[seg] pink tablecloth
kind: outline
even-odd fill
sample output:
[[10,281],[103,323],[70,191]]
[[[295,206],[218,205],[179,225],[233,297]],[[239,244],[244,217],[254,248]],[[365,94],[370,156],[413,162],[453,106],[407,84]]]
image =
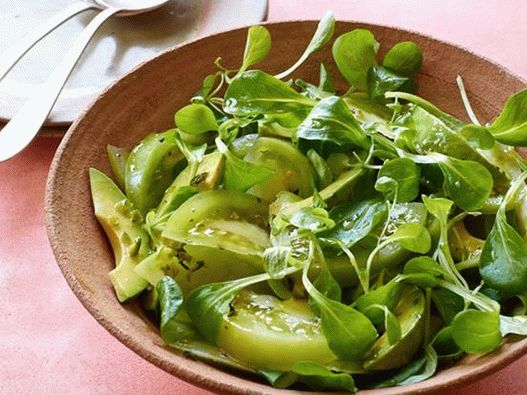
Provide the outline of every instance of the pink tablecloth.
[[[43,203],[46,174],[58,140],[39,138],[20,157],[0,166],[0,320],[0,393],[110,393],[114,394],[147,393],[203,394],[207,392],[187,384],[146,362],[109,335],[84,309],[69,289],[57,267],[48,244],[44,227]],[[332,9],[338,18],[399,26],[421,32],[465,46],[506,66],[527,79],[527,53],[524,46],[527,41],[527,2],[520,0],[425,0],[270,0],[269,20],[319,18],[327,8]],[[449,393],[454,394],[474,393],[485,394],[527,394],[527,356],[501,371],[481,381]]]

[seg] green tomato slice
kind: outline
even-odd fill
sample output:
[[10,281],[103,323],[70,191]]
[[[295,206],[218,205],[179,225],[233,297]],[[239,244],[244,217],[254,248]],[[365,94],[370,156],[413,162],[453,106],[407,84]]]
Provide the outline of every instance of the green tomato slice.
[[221,190],[204,191],[193,196],[175,210],[169,219],[161,235],[162,239],[168,244],[176,247],[184,244],[223,249],[243,255],[251,255],[260,256],[269,244],[268,232],[266,228],[268,213],[268,207],[259,198],[245,193]]
[[321,328],[320,319],[314,315],[307,302],[293,299],[282,301],[270,295],[259,295],[252,292],[242,291],[232,303],[233,313],[223,318],[218,339],[218,345],[234,358],[257,368],[285,371],[291,370],[296,361],[309,361],[324,364],[334,361],[336,357],[329,348]]
[[256,139],[245,155],[243,160],[262,165],[273,170],[275,174],[264,182],[256,185],[249,189],[248,193],[259,197],[269,202],[275,200],[277,194],[282,191],[286,191],[293,192],[304,198],[309,196],[313,193],[314,187],[314,175],[309,160],[294,146],[288,142],[274,138],[266,137],[261,137]]

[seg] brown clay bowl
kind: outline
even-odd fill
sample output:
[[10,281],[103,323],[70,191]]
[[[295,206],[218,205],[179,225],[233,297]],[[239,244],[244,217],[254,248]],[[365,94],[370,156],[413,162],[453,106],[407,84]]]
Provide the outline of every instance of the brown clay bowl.
[[[188,382],[221,393],[253,394],[270,393],[291,394],[300,392],[289,390],[276,390],[264,384],[184,357],[163,344],[157,329],[134,302],[122,305],[116,299],[107,274],[112,269],[113,257],[102,231],[93,215],[88,182],[88,167],[96,167],[110,174],[105,147],[109,144],[130,147],[148,133],[166,130],[172,126],[174,112],[200,88],[203,76],[215,70],[214,59],[222,55],[225,65],[238,66],[243,53],[246,29],[238,29],[201,39],[163,53],[133,71],[106,90],[70,128],[56,153],[48,179],[46,200],[47,230],[56,259],[69,285],[86,308],[109,332],[134,351],[155,365]],[[336,35],[358,27],[370,29],[382,44],[381,52],[401,40],[411,40],[420,44],[425,54],[424,66],[419,78],[419,94],[458,117],[466,118],[455,82],[456,75],[462,75],[476,113],[482,121],[489,121],[495,116],[508,96],[525,86],[525,82],[502,67],[458,47],[415,33],[383,26],[341,22],[337,24]],[[509,339],[497,352],[477,358],[468,357],[451,366],[442,369],[431,379],[415,385],[377,390],[376,394],[405,394],[438,391],[474,381],[505,366],[527,352],[527,340]],[[270,57],[258,67],[271,73],[282,71],[295,61],[305,47],[316,27],[316,21],[266,23],[272,35],[273,45]],[[334,77],[338,75],[332,61],[330,48],[326,48],[301,67],[294,75],[309,81],[318,81],[318,63],[324,59]],[[342,80],[336,79],[337,85],[344,87]]]

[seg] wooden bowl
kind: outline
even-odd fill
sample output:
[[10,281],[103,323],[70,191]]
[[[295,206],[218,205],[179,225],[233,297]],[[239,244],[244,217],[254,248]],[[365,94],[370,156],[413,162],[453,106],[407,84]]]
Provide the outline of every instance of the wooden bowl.
[[[120,304],[115,297],[108,275],[113,265],[112,255],[104,235],[93,214],[88,181],[88,167],[95,167],[110,174],[105,148],[107,144],[131,147],[148,133],[163,131],[173,126],[173,113],[186,103],[201,86],[202,77],[216,70],[213,61],[222,55],[224,65],[234,67],[240,64],[245,44],[246,29],[242,28],[201,39],[163,53],[137,68],[105,91],[71,127],[59,147],[52,164],[47,186],[46,207],[48,236],[58,264],[73,291],[96,320],[124,344],[155,365],[193,384],[219,393],[256,394],[267,393],[286,394],[299,392],[291,390],[276,390],[263,383],[189,359],[167,347],[160,338],[157,327],[149,321],[137,303]],[[488,121],[495,117],[507,97],[525,86],[525,81],[500,66],[456,46],[415,33],[389,27],[347,22],[338,22],[335,37],[358,26],[370,29],[381,44],[381,53],[398,41],[409,40],[417,42],[424,50],[424,65],[419,78],[419,94],[456,116],[466,118],[455,80],[458,74],[462,75],[473,106],[481,121]],[[498,351],[481,357],[466,357],[454,365],[442,369],[430,379],[415,385],[377,390],[376,394],[404,394],[437,391],[474,381],[505,366],[527,352],[527,340],[509,340]],[[270,73],[282,71],[295,61],[307,44],[316,27],[316,21],[266,23],[272,35],[273,47],[269,58],[258,67]],[[317,82],[319,62],[324,60],[341,88],[345,87],[333,64],[330,46],[306,62],[293,76]]]

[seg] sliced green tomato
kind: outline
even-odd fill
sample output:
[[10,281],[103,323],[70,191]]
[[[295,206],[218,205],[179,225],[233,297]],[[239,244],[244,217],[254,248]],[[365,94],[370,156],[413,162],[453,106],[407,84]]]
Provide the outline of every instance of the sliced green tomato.
[[324,364],[334,361],[336,357],[329,348],[321,328],[319,318],[314,315],[306,301],[291,299],[283,302],[273,296],[265,295],[258,295],[252,292],[242,291],[232,303],[233,313],[225,317],[221,326],[217,344],[231,356],[254,367],[283,371],[291,370],[295,362],[302,361],[309,361]]
[[112,170],[114,176],[117,184],[120,189],[124,191],[125,185],[125,177],[126,165],[129,154],[128,150],[112,145],[107,145],[107,151],[108,157]]
[[[422,225],[427,225],[427,211],[425,206],[421,203],[412,202],[396,204],[391,214],[391,221],[387,233],[388,235],[393,234],[403,223],[418,223]],[[411,253],[403,248],[397,243],[390,243],[384,247],[377,253],[372,262],[371,269],[371,274],[374,275],[380,272],[384,269],[392,269],[402,265],[406,262],[411,255]],[[356,273],[351,264],[349,259],[345,254],[333,257],[326,257],[327,264],[332,274],[341,286],[352,286],[358,284],[358,279]],[[376,237],[368,236],[369,240],[365,240],[351,249],[358,264],[359,268],[364,269],[369,255],[375,246],[377,241]],[[380,233],[384,223],[383,223],[376,233]]]
[[248,256],[239,255],[229,251],[208,247],[187,245],[181,249],[177,250],[162,245],[155,253],[150,255],[135,267],[135,272],[155,287],[158,281],[165,275],[169,275],[174,278],[185,294],[202,285],[211,283],[227,281],[254,275],[262,272],[264,266],[260,258]]
[[243,160],[265,166],[274,171],[274,175],[267,180],[252,187],[247,192],[268,201],[275,200],[277,193],[281,191],[286,191],[293,192],[304,198],[310,196],[313,192],[315,184],[313,170],[307,158],[294,146],[288,142],[274,138],[266,137],[259,137],[248,150]]
[[126,193],[128,198],[139,211],[144,214],[150,209],[158,205],[167,187],[171,184],[178,172],[183,167],[185,162],[184,157],[178,148],[174,138],[176,130],[169,130],[167,132],[149,135],[145,138],[133,149],[128,158],[125,176]]
[[147,282],[139,276],[133,270],[137,264],[150,254],[149,239],[148,234],[143,229],[141,216],[127,201],[125,196],[109,177],[92,167],[89,172],[92,197],[96,217],[103,228],[109,240],[113,250],[116,268],[110,274],[118,299],[124,301],[138,294],[147,286]]
[[401,339],[393,345],[390,345],[386,332],[376,341],[367,355],[364,362],[364,368],[368,370],[384,370],[395,369],[403,366],[410,362],[421,347],[423,340],[424,332],[425,299],[422,291],[416,287],[407,287],[403,292],[394,312],[399,321],[401,328]]
[[269,244],[268,232],[266,227],[268,208],[259,198],[245,193],[221,190],[204,191],[193,196],[175,210],[169,219],[161,236],[166,243],[174,245],[188,244],[228,250],[243,255],[253,255],[260,256]]

